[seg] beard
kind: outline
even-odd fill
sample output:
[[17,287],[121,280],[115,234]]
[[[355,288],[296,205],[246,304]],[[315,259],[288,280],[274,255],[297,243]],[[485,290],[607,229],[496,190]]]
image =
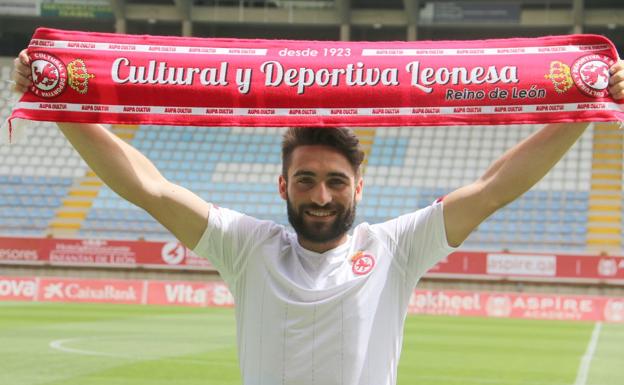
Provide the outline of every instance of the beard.
[[[330,204],[322,207],[315,204],[303,205],[299,206],[296,211],[291,203],[290,199],[287,199],[287,210],[289,222],[297,234],[308,241],[322,243],[330,242],[338,239],[348,232],[353,225],[356,213],[356,207],[355,203],[347,208],[339,204]],[[336,211],[336,216],[333,222],[306,222],[305,217],[306,217],[305,210],[326,209]]]

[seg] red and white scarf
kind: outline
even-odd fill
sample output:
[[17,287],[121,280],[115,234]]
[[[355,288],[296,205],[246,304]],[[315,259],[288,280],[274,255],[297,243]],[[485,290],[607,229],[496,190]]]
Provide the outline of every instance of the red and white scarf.
[[41,121],[214,126],[407,126],[505,124],[624,120],[624,101],[614,101],[607,92],[609,68],[617,59],[617,51],[607,38],[595,35],[578,35],[470,41],[360,42],[256,40],[167,37],[78,32],[38,28],[28,47],[34,84],[16,104],[10,118]]

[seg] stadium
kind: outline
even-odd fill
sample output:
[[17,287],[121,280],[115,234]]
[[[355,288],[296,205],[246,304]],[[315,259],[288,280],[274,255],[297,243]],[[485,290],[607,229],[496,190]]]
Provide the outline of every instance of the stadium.
[[[241,384],[234,297],[211,262],[194,254],[145,211],[118,196],[87,165],[53,122],[36,122],[23,135],[0,149],[0,384],[51,385]],[[624,256],[623,181],[624,133],[619,122],[593,122],[554,168],[529,191],[485,220],[457,249],[423,276],[409,299],[397,384],[466,385],[616,385],[624,383]],[[397,0],[27,0],[0,0],[0,120],[8,118],[16,100],[12,90],[13,61],[39,26],[79,31],[190,37],[338,41],[451,41],[594,33],[611,39],[621,56],[624,49],[624,4],[618,0],[477,1]],[[479,178],[495,159],[542,126],[529,124],[451,126],[354,127],[366,154],[363,165],[364,197],[357,207],[356,223],[380,223],[427,206],[440,197]],[[177,125],[112,125],[105,127],[150,159],[167,179],[218,205],[290,228],[285,202],[279,195],[277,181],[282,170],[281,147],[285,127],[208,127]]]

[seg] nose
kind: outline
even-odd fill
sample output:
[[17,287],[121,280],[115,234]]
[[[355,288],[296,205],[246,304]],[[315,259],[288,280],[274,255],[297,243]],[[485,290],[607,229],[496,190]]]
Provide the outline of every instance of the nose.
[[324,183],[318,183],[314,188],[312,192],[311,197],[312,202],[319,206],[324,206],[332,201],[331,193],[327,187]]

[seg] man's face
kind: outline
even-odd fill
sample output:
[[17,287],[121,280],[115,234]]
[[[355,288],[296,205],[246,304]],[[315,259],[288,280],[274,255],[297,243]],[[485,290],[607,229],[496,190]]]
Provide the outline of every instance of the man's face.
[[315,251],[330,249],[341,243],[354,221],[356,204],[361,199],[362,181],[355,173],[347,159],[335,149],[325,146],[300,146],[293,151],[290,165],[288,169],[288,179],[281,176],[279,182],[280,194],[287,202],[288,216],[291,224],[297,233],[302,246]]

